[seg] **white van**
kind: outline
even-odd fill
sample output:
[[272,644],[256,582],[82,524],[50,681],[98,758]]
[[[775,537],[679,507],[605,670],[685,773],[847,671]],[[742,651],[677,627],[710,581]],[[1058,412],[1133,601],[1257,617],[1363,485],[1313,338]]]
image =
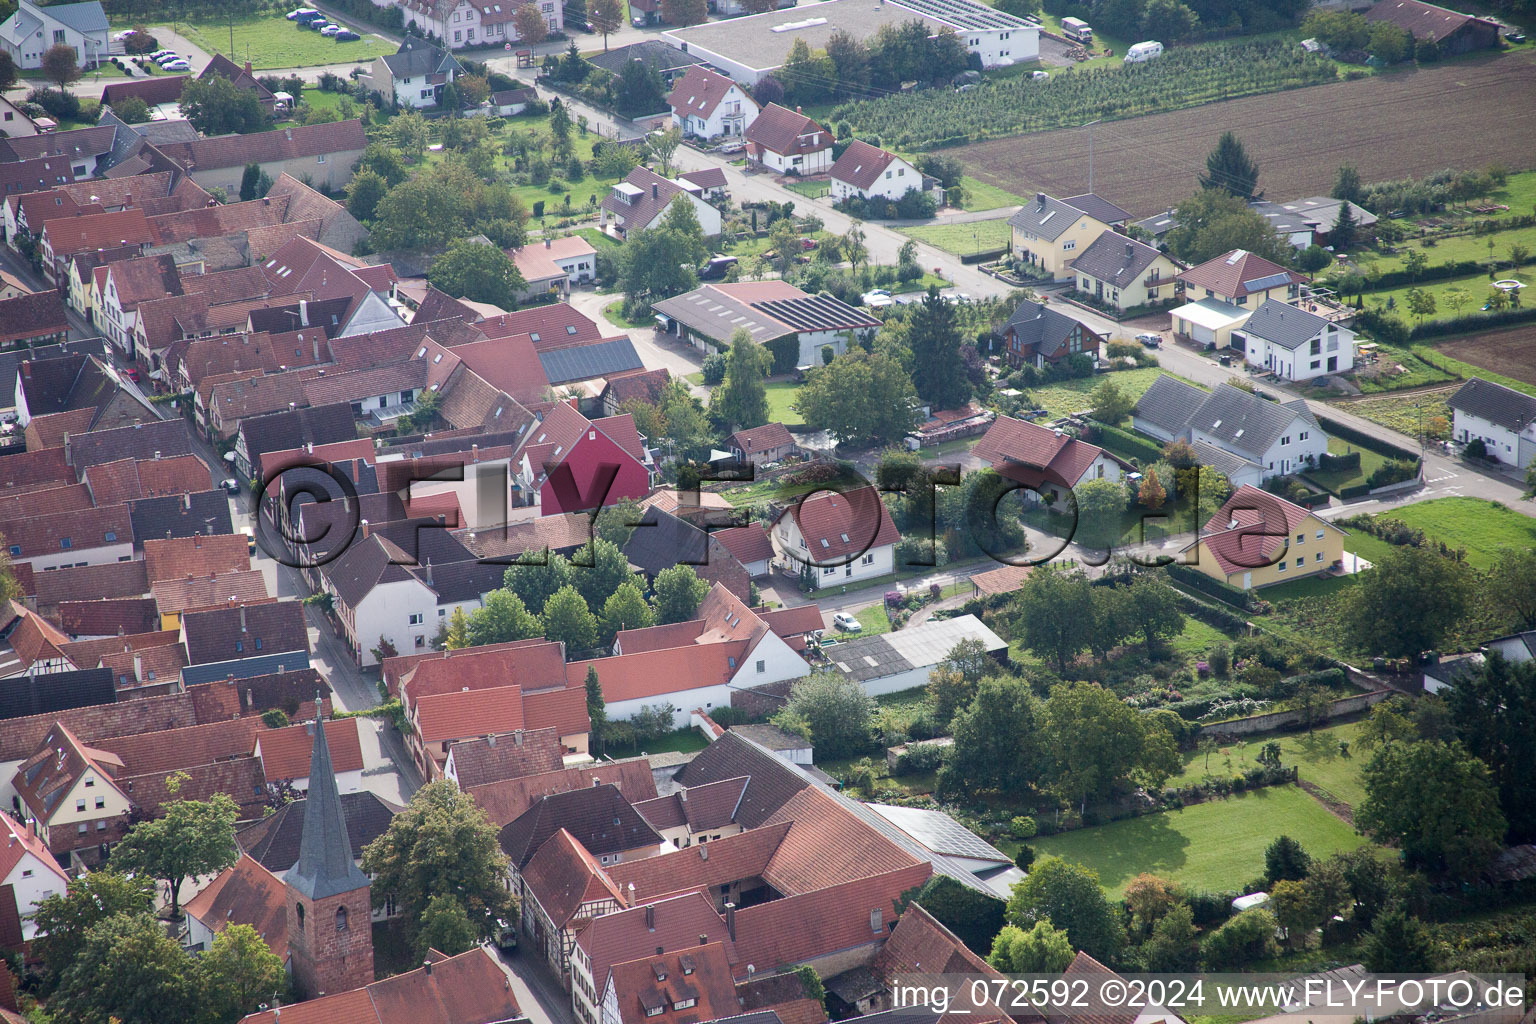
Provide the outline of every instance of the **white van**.
[[1141,63],[1155,59],[1163,53],[1164,49],[1163,44],[1157,41],[1143,41],[1130,47],[1124,59],[1124,63]]

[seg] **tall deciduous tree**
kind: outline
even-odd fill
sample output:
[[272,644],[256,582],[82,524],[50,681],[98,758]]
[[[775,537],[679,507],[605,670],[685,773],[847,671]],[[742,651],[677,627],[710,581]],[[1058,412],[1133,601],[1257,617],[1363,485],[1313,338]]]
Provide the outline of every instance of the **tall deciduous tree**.
[[114,1019],[126,1024],[157,1024],[162,1021],[196,1020],[199,1010],[193,961],[154,918],[146,914],[118,914],[102,920],[85,931],[78,958],[64,969],[48,1008],[55,1019],[74,1021],[106,1021]]
[[829,430],[844,442],[857,443],[880,440],[895,441],[910,430],[916,421],[916,393],[909,376],[900,364],[887,355],[856,350],[837,357],[828,365],[811,369],[805,384],[796,392],[795,407],[812,430]]
[[392,818],[387,830],[363,849],[363,868],[373,876],[372,895],[376,908],[392,898],[408,923],[419,922],[432,896],[446,895],[458,898],[482,937],[492,936],[497,918],[509,919],[517,903],[503,882],[509,864],[497,841],[497,829],[472,797],[459,791],[450,781],[430,782],[417,791],[404,811]]
[[1179,611],[1176,592],[1160,577],[1147,573],[1139,573],[1128,589],[1130,600],[1127,610],[1127,624],[1132,635],[1139,634],[1149,659],[1154,657],[1160,644],[1182,632],[1185,622],[1183,613]]
[[424,958],[433,950],[452,956],[469,951],[476,943],[479,933],[460,900],[451,894],[438,893],[430,898],[422,915],[416,941],[417,955]]
[[568,560],[561,555],[547,551],[543,553],[534,552],[528,553],[506,570],[503,577],[503,586],[519,596],[527,609],[534,614],[541,613],[546,602],[551,595],[566,585],[574,583],[574,572]]
[[563,642],[570,656],[592,649],[597,643],[597,620],[577,589],[568,585],[552,595],[545,604],[541,617],[545,636],[548,640]]
[[685,292],[698,285],[695,269],[709,252],[692,203],[680,198],[670,204],[661,224],[654,228],[630,233],[619,255],[619,285],[628,298],[627,311],[638,312],[647,304]]
[[1183,767],[1176,745],[1165,724],[1143,715],[1119,700],[1113,692],[1084,682],[1054,686],[1045,704],[1046,748],[1052,763],[1052,788],[1084,810],[1089,799],[1104,799],[1132,782],[1154,790]]
[[1031,573],[1015,597],[1014,635],[1021,637],[1028,649],[1053,662],[1058,672],[1064,674],[1068,666],[1089,644],[1089,632],[1093,627],[1092,601],[1086,581],[1081,576],[1068,574],[1058,569],[1042,566]]
[[1075,958],[1075,951],[1065,931],[1055,928],[1049,920],[1037,920],[1029,930],[1012,924],[1006,925],[995,938],[987,962],[1001,972],[1012,974],[1060,974]]
[[660,10],[663,20],[672,25],[680,27],[704,23],[708,17],[707,0],[661,0]]
[[161,816],[133,826],[113,850],[111,862],[118,869],[147,875],[166,882],[170,889],[172,918],[179,918],[179,898],[181,885],[188,877],[216,873],[234,865],[239,852],[234,839],[234,826],[239,810],[233,799],[223,793],[216,793],[208,801],[174,800],[162,807]]
[[1474,879],[1503,843],[1506,825],[1487,766],[1458,743],[1421,741],[1391,744],[1378,751],[1361,773],[1367,798],[1356,808],[1356,827],[1381,841],[1397,841],[1409,863],[1462,879]]
[[497,246],[455,238],[444,253],[433,262],[428,277],[431,284],[452,297],[487,303],[509,309],[514,307],[526,283],[513,261]]
[[80,78],[81,73],[75,48],[66,44],[60,43],[48,48],[41,56],[40,67],[45,78],[57,86],[62,93],[66,86]]
[[1224,188],[1201,190],[1176,206],[1177,226],[1168,233],[1166,240],[1171,252],[1186,263],[1201,263],[1235,249],[1244,249],[1284,266],[1288,265],[1294,251],[1276,232],[1268,220],[1247,206],[1246,201],[1231,194]]
[[373,220],[379,203],[387,193],[388,187],[384,178],[374,171],[365,169],[356,173],[347,186],[347,210],[360,221],[369,222]]
[[1038,921],[1047,921],[1057,928],[1065,931],[1072,946],[1103,962],[1113,961],[1123,943],[1123,931],[1094,870],[1054,857],[1048,857],[1034,864],[1028,876],[1014,885],[1006,913],[1009,923],[1022,928],[1032,928]]
[[1536,762],[1536,662],[1511,662],[1497,652],[1491,652],[1481,669],[1464,676],[1442,696],[1459,738],[1469,751],[1489,766],[1498,792],[1499,803],[1508,821],[1512,842],[1529,842],[1536,837],[1536,776],[1530,769]]
[[1207,157],[1206,170],[1200,177],[1201,188],[1223,190],[1236,198],[1246,201],[1254,198],[1259,172],[1258,166],[1249,155],[1241,142],[1233,132],[1223,132],[1214,150]]
[[733,334],[726,358],[726,374],[722,384],[711,396],[711,412],[731,429],[742,429],[760,426],[769,421],[765,381],[772,364],[772,356],[765,347],[757,343],[745,329],[739,329]]
[[1027,684],[1017,679],[993,676],[982,680],[972,702],[952,718],[953,748],[938,777],[939,791],[967,796],[984,791],[1014,792],[1039,783],[1044,771],[1044,751],[1041,745],[1041,706]]
[[1353,164],[1347,163],[1342,165],[1337,169],[1332,189],[1330,195],[1335,199],[1357,203],[1363,198],[1363,183],[1358,170]]
[[610,597],[624,584],[630,582],[642,582],[630,567],[628,560],[618,546],[611,541],[597,538],[572,556],[573,584],[591,609],[601,609]]
[[516,32],[516,38],[519,43],[530,46],[543,42],[548,36],[549,29],[537,3],[530,0],[518,8],[513,17],[513,25]]
[[603,604],[600,622],[600,641],[604,646],[611,645],[615,636],[622,630],[646,628],[654,623],[654,612],[647,603],[639,586],[633,582],[625,582],[612,593]]
[[692,565],[679,564],[662,571],[656,575],[653,585],[655,611],[657,624],[668,624],[688,621],[694,618],[699,606],[709,589],[708,583],[699,578]]
[[603,37],[604,51],[608,50],[608,36],[622,27],[624,6],[622,0],[590,0],[588,16],[594,31],[601,33]]
[[819,670],[793,684],[782,713],[804,722],[810,727],[812,743],[830,759],[853,757],[866,752],[870,745],[875,707],[874,700],[865,693],[861,684],[837,671]]
[[205,136],[257,132],[270,128],[270,119],[262,107],[254,91],[237,87],[231,80],[217,75],[199,79],[188,78],[179,101],[182,115]]
[[[843,96],[858,96],[864,94],[869,87],[870,75],[868,49],[861,40],[844,30],[840,29],[827,38],[825,50],[836,74],[838,93]],[[776,0],[763,0],[772,3]]]
[[149,916],[153,910],[154,886],[151,878],[140,875],[130,878],[109,868],[89,873],[69,881],[64,892],[45,897],[38,904],[32,919],[38,931],[31,950],[43,963],[44,992],[51,991],[58,983],[63,972],[70,964],[79,962],[86,934],[93,925],[113,916]]
[[[541,635],[543,626],[537,615],[529,611],[521,597],[514,591],[503,588],[486,595],[483,606],[469,614],[463,633],[464,646],[480,646],[532,638]],[[455,649],[460,640],[451,625],[449,637],[450,649]]]
[[1365,650],[1390,656],[1415,656],[1425,650],[1436,649],[1465,614],[1472,596],[1472,581],[1468,567],[1427,548],[1404,546],[1391,548],[1360,576],[1360,584],[1351,590],[1343,603],[1344,619],[1357,643]]
[[0,50],[0,92],[6,91],[14,87],[19,77],[17,68],[14,59],[8,51]]
[[197,977],[204,1010],[211,1024],[231,1024],[256,1011],[261,1004],[272,1002],[274,997],[285,995],[288,985],[283,962],[250,924],[230,924],[215,936],[209,950],[197,959]]
[[971,390],[960,355],[961,337],[955,306],[940,296],[937,287],[930,285],[924,299],[914,312],[908,327],[907,339],[913,358],[913,379],[918,395],[936,409],[958,408],[969,399]]

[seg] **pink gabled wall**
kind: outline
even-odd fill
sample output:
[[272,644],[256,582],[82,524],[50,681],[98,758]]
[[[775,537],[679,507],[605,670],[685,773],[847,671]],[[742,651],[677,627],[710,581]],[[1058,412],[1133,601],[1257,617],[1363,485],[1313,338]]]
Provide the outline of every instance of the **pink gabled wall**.
[[[641,499],[650,492],[649,472],[646,467],[601,431],[590,427],[558,467],[554,467],[540,489],[540,514],[546,516],[588,509],[596,505],[595,496],[610,478],[612,483],[601,497],[601,504],[611,505],[624,498]],[[544,467],[532,467],[537,474]]]

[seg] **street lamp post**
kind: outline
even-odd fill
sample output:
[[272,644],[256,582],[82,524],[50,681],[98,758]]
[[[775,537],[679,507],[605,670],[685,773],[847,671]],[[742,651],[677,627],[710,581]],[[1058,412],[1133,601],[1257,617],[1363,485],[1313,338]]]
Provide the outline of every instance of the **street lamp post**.
[[1088,178],[1088,189],[1089,193],[1093,193],[1093,167],[1094,149],[1092,128],[1103,119],[1099,118],[1089,122],[1080,127],[1088,129],[1089,149]]

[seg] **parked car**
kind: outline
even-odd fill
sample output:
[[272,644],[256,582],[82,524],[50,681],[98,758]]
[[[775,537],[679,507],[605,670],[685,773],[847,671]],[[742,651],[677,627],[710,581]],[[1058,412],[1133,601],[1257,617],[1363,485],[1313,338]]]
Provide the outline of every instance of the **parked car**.
[[1136,335],[1135,340],[1144,346],[1150,348],[1156,348],[1161,346],[1161,336],[1155,333],[1145,332]]
[[176,56],[175,51],[168,49],[162,49],[147,55],[149,59],[157,61],[169,56]]
[[323,36],[334,36],[343,31],[342,27],[334,24],[326,24],[320,31]]
[[888,290],[883,289],[875,289],[861,295],[861,304],[873,308],[883,308],[892,305],[894,300]]
[[163,70],[175,72],[188,72],[192,69],[190,65],[185,59],[176,59],[178,60],[168,61],[161,65]]
[[287,20],[294,21],[314,16],[319,13],[316,9],[302,7],[290,12],[286,15]]
[[112,40],[120,42],[124,41],[134,34],[135,29],[128,29],[116,33],[112,36]]
[[701,280],[712,280],[724,278],[731,267],[737,265],[738,257],[716,254],[710,258],[704,266],[699,271],[698,275]]
[[1030,78],[1035,81],[1046,80],[1050,77],[1049,72],[1041,70],[1037,70],[1030,73]]
[[228,494],[235,495],[239,494],[240,486],[237,478],[226,478],[220,482],[220,488]]
[[859,632],[862,628],[860,621],[850,613],[846,612],[837,612],[833,618],[834,626],[841,631],[852,632]]
[[335,34],[332,38],[337,42],[356,41],[360,40],[360,35],[354,31],[343,29]]

